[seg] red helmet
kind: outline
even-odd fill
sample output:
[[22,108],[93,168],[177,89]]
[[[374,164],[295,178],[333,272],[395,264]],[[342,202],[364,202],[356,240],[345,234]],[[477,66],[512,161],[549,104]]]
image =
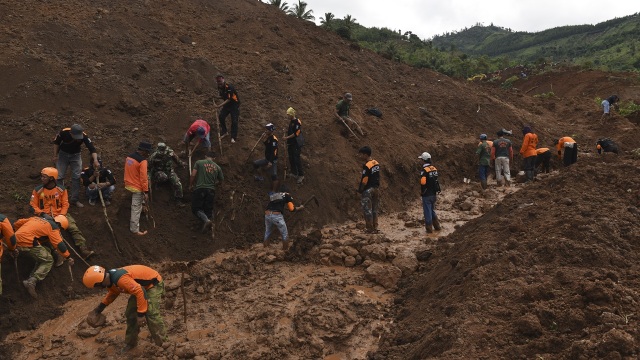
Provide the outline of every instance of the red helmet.
[[106,273],[105,268],[95,265],[97,266],[92,266],[87,269],[84,274],[82,281],[84,285],[88,288],[94,288],[97,283],[101,283],[104,279]]
[[56,168],[52,167],[47,167],[42,169],[41,174],[43,174],[49,176],[50,178],[57,179],[58,175],[58,171]]

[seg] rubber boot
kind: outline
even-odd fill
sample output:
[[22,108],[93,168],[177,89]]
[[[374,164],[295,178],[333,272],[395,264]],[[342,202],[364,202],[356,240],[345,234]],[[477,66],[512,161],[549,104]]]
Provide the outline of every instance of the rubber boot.
[[378,219],[377,215],[375,215],[373,216],[372,227],[375,233],[379,232],[378,227]]
[[432,224],[426,224],[425,227],[427,233],[433,233],[434,229]]
[[433,226],[434,230],[439,231],[441,230],[441,227],[438,219],[436,218],[434,218],[433,221]]
[[57,251],[53,251],[52,254],[55,260],[54,267],[59,267],[63,265],[65,260]]
[[481,180],[481,184],[482,190],[486,190],[488,186],[487,184],[487,180]]
[[23,281],[23,284],[27,290],[30,296],[37,299],[38,297],[37,293],[35,289],[37,280],[35,278],[31,277],[28,279]]
[[367,219],[365,219],[365,231],[366,233],[370,233],[374,230],[373,223],[371,220]]
[[80,251],[80,255],[85,259],[87,259],[91,256],[95,255],[95,252],[91,250],[85,245],[82,245],[78,247]]

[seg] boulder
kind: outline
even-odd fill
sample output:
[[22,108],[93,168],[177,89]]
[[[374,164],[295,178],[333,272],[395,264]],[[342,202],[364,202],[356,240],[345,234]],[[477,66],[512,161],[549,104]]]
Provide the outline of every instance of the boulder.
[[397,284],[402,275],[402,271],[397,267],[393,265],[387,264],[374,263],[366,269],[366,278],[379,284],[388,289],[395,289],[397,286]]

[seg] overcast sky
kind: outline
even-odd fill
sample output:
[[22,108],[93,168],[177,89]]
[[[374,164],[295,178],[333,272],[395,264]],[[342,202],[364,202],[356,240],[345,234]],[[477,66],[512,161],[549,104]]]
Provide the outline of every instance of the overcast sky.
[[[517,31],[535,32],[560,26],[569,25],[595,24],[618,17],[630,15],[640,11],[640,0],[597,1],[591,0],[381,0],[303,0],[308,4],[307,8],[312,10],[318,24],[325,13],[330,12],[337,18],[342,18],[346,15],[350,15],[361,25],[368,27],[385,27],[392,30],[411,31],[424,40],[446,32],[457,31],[481,23],[486,26],[492,24]],[[298,0],[285,0],[290,7]]]

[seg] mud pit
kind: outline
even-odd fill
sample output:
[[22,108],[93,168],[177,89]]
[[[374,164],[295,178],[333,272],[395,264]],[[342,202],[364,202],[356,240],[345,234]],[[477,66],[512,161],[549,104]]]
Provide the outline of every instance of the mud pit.
[[[420,203],[414,202],[408,211],[380,217],[381,234],[365,234],[359,229],[363,224],[349,223],[308,231],[297,238],[289,252],[283,252],[278,243],[265,248],[261,243],[244,250],[221,251],[206,259],[190,263],[161,263],[156,266],[165,277],[167,293],[164,302],[164,316],[169,330],[170,342],[161,349],[148,341],[148,331],[142,331],[139,346],[127,354],[136,358],[166,358],[172,354],[179,358],[226,359],[255,359],[316,358],[330,360],[363,359],[376,352],[381,337],[393,329],[392,309],[400,277],[412,274],[429,260],[436,244],[457,228],[485,211],[507,194],[517,191],[517,187],[493,189],[481,194],[475,184],[447,190],[439,199],[439,215],[443,224],[443,230],[428,236],[424,232]],[[66,303],[64,314],[44,323],[35,330],[10,334],[4,341],[16,350],[11,355],[15,359],[66,358],[119,358],[125,330],[124,310],[127,297],[123,296],[105,310],[107,322],[103,328],[91,329],[84,321],[86,314],[94,308],[103,296],[95,295]],[[470,211],[459,210],[452,205],[463,197],[474,206]],[[184,304],[181,285],[182,268],[185,272],[185,291],[188,322],[184,323]]]

